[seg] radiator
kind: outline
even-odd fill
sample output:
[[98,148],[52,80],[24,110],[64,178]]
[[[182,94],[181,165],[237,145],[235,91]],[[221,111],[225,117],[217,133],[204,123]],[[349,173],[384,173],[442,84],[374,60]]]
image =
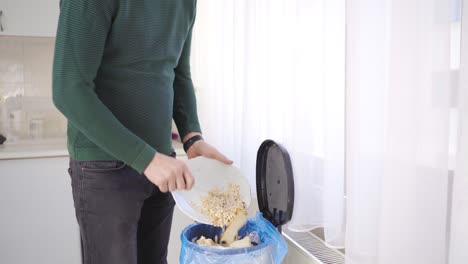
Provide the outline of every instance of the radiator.
[[330,248],[325,245],[324,241],[312,232],[293,232],[284,227],[282,232],[284,236],[288,240],[288,242],[293,244],[297,247],[316,262],[323,264],[345,264],[345,259],[344,255],[340,250]]

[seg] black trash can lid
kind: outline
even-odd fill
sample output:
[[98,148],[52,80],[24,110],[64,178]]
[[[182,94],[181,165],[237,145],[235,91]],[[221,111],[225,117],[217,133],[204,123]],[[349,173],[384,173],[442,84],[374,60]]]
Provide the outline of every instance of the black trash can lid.
[[257,194],[259,209],[263,214],[263,217],[271,222],[277,229],[291,220],[294,206],[294,183],[292,166],[290,157],[287,151],[282,145],[278,144],[272,140],[267,140],[262,143],[257,153],[256,176]]

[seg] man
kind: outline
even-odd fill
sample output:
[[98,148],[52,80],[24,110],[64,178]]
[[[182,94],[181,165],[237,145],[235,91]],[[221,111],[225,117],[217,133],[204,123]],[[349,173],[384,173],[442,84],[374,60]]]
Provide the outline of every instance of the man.
[[84,264],[149,264],[166,263],[167,247],[171,226],[174,202],[169,192],[181,189],[190,189],[195,182],[186,164],[173,158],[174,154],[171,144],[171,125],[174,118],[189,158],[204,156],[217,159],[227,164],[233,163],[201,138],[195,98],[189,64],[192,31],[196,12],[196,0],[61,0],[61,11],[56,42],[53,76],[53,95],[55,106],[68,118],[68,148],[71,156],[70,169],[74,202],[82,239]]

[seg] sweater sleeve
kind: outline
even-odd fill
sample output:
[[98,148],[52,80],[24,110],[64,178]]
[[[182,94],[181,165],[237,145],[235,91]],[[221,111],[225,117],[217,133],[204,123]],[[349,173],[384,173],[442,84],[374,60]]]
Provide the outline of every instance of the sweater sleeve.
[[198,118],[196,100],[193,82],[192,81],[190,67],[190,59],[191,47],[193,24],[186,39],[182,53],[175,71],[174,90],[174,94],[173,117],[179,132],[181,138],[183,139],[189,132],[201,132],[200,126]]
[[75,127],[97,146],[112,156],[142,173],[155,155],[156,150],[150,146],[124,126],[102,102],[96,94],[94,81],[100,65],[107,36],[111,27],[113,17],[117,9],[117,0],[61,0],[60,9],[60,14],[55,51],[53,73],[53,99],[56,106],[65,116],[71,124]]

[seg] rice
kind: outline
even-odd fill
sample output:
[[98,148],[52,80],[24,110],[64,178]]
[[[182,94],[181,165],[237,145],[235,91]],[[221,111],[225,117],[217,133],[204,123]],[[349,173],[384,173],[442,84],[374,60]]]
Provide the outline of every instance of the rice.
[[245,212],[245,205],[241,198],[239,185],[230,183],[226,192],[216,188],[208,192],[208,194],[201,199],[200,212],[206,215],[211,220],[211,224],[215,226],[222,227],[228,226],[236,215],[240,212]]

